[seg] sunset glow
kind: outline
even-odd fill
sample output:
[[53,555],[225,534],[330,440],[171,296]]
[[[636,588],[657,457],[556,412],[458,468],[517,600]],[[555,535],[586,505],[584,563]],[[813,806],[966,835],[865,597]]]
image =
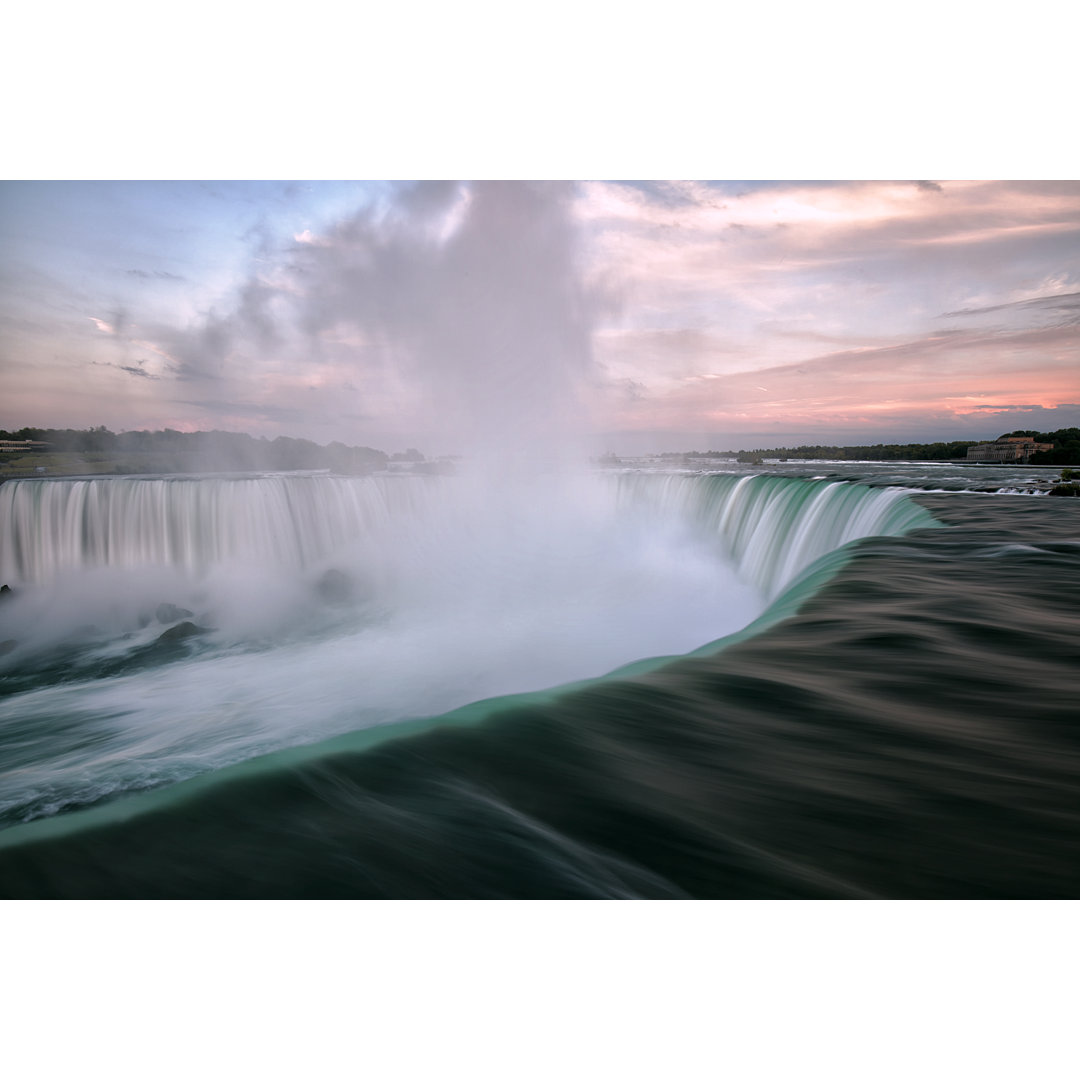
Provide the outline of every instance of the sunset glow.
[[[1047,430],[1080,424],[1080,183],[991,181],[628,183],[595,181],[566,186],[563,204],[577,254],[576,300],[591,355],[580,372],[580,400],[596,446],[623,453],[656,450],[988,438],[1017,427]],[[8,182],[0,185],[0,379],[0,427],[221,428],[393,449],[416,444],[435,454],[455,452],[446,410],[456,408],[415,365],[416,336],[410,318],[435,319],[440,304],[461,312],[485,301],[457,277],[438,278],[438,255],[468,223],[479,188],[454,184]],[[434,352],[450,310],[431,323],[422,347]],[[507,246],[526,223],[509,216],[501,224]]]

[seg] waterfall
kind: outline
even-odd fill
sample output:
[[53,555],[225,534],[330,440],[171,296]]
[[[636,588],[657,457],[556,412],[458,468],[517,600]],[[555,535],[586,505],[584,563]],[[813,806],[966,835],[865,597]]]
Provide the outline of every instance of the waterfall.
[[64,570],[95,567],[131,568],[160,564],[198,573],[217,563],[241,559],[285,569],[301,569],[323,559],[360,536],[376,534],[393,518],[416,513],[430,485],[424,478],[355,478],[320,476],[269,476],[254,478],[101,479],[10,482],[0,486],[0,580],[9,583],[47,583]]
[[900,535],[918,528],[936,527],[936,520],[898,488],[871,488],[857,484],[766,476],[625,474],[619,477],[621,501],[650,504],[658,517],[678,516],[691,520],[715,538],[724,557],[735,565],[741,577],[758,587],[767,599],[772,599],[819,558],[858,538],[881,535]]
[[[9,731],[10,773],[0,797],[0,820],[17,821],[185,777],[284,747],[448,712],[504,695],[545,690],[627,668],[640,670],[787,616],[821,577],[803,575],[820,557],[861,536],[901,532],[935,523],[899,490],[781,478],[600,473],[495,485],[481,477],[343,477],[301,475],[12,481],[0,486],[0,578],[14,589],[0,607],[0,732]],[[57,716],[74,718],[59,736]]]
[[[389,477],[266,476],[255,478],[17,480],[0,485],[0,582],[44,584],[66,571],[96,567],[128,569],[158,564],[198,574],[217,564],[242,561],[286,571],[300,571],[324,562],[345,549],[366,546],[371,557],[415,531],[444,528],[458,482],[457,478]],[[621,511],[651,514],[657,527],[673,520],[684,521],[716,538],[721,556],[769,599],[818,558],[860,537],[898,534],[935,524],[931,516],[897,489],[766,476],[622,474],[611,485],[602,478],[589,498],[614,497]],[[475,505],[468,513],[477,528]],[[522,506],[530,493],[520,491]]]

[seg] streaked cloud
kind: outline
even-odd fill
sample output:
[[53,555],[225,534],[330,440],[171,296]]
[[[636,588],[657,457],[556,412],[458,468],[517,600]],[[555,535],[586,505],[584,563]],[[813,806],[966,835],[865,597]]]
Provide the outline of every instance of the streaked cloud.
[[6,387],[0,423],[107,424],[115,428],[235,423],[240,430],[397,447],[435,441],[443,451],[461,430],[505,420],[506,430],[575,431],[584,417],[595,432],[645,434],[672,449],[691,430],[725,445],[763,433],[851,432],[852,441],[893,441],[933,427],[939,438],[991,436],[1014,414],[1056,418],[1080,398],[1080,184],[937,180],[836,183],[587,182],[572,186],[438,183],[407,185],[0,185],[0,356]]

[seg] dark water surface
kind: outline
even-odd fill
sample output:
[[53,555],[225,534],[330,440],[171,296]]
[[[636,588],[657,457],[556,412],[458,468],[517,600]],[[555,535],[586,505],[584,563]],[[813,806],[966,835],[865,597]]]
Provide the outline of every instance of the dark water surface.
[[842,570],[787,620],[713,655],[680,658],[646,675],[598,682],[538,703],[508,704],[475,723],[446,723],[366,747],[349,739],[261,758],[141,796],[0,831],[0,894],[6,897],[591,898],[1072,898],[1080,894],[1080,508],[1073,500],[952,493],[913,496],[948,528],[860,540]]

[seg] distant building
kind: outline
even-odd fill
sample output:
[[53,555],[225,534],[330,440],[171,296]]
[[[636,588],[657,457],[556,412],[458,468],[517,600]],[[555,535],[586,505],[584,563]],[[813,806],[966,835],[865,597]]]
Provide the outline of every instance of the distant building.
[[1054,449],[1054,443],[1038,443],[1030,436],[1004,436],[993,442],[983,443],[970,446],[967,451],[967,461],[1003,463],[1026,463],[1034,453]]

